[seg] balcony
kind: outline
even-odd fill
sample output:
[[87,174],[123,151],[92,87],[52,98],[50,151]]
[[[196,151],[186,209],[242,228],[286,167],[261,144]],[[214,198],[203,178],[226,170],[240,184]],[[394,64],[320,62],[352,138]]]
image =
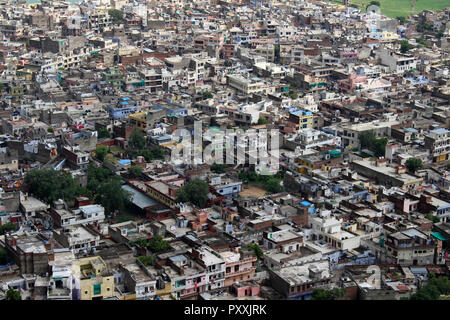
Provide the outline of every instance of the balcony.
[[256,267],[251,267],[253,268],[249,268],[236,271],[232,270],[224,275],[227,277],[236,276],[247,273],[252,272],[254,272],[256,269]]
[[226,267],[229,267],[250,262],[256,262],[257,258],[255,257],[248,257],[250,258],[246,258],[235,262],[226,263]]
[[47,293],[47,299],[51,300],[53,299],[57,299],[70,300],[71,298],[71,290],[68,288],[55,288],[53,289],[49,289]]

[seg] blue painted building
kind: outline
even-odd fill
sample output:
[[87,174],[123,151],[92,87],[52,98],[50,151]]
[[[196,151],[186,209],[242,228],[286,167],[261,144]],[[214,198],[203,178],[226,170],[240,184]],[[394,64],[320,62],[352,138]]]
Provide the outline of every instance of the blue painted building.
[[240,182],[235,182],[221,185],[215,186],[216,191],[220,194],[228,198],[231,198],[237,196],[242,190],[242,182],[238,181]]
[[107,107],[107,111],[112,119],[120,119],[122,118],[127,117],[131,114],[138,112],[138,108],[135,100],[129,97],[121,97],[117,103],[116,105],[108,105]]

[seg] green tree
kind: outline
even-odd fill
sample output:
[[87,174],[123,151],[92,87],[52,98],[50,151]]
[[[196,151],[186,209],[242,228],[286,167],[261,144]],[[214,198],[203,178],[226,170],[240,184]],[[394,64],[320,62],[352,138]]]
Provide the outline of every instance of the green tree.
[[99,160],[103,162],[105,158],[108,153],[108,147],[104,145],[98,145],[96,148],[96,156]]
[[139,166],[133,165],[128,168],[128,174],[133,177],[135,177],[133,178],[140,177],[141,173],[142,175],[143,169],[143,168]]
[[401,45],[400,49],[401,53],[407,53],[412,47],[412,45],[407,41],[409,40],[401,40],[400,43],[400,47]]
[[422,168],[423,166],[422,160],[418,158],[410,158],[406,160],[405,164],[409,171],[414,173],[416,171]]
[[139,156],[143,156],[147,162],[150,162],[155,159],[163,159],[164,157],[164,150],[160,148],[156,147],[155,148],[149,149],[144,149],[140,150],[137,154]]
[[280,45],[275,45],[274,48],[274,58],[275,62],[279,62],[280,58]]
[[113,24],[118,25],[119,25],[124,23],[123,12],[119,10],[114,9],[110,9],[109,11],[108,9],[108,13],[112,20]]
[[52,127],[48,127],[47,132],[52,133],[54,133],[54,129]]
[[335,288],[331,290],[319,289],[314,289],[313,293],[311,297],[311,300],[335,300],[338,298],[344,297],[346,292],[345,288]]
[[151,266],[155,265],[156,261],[156,260],[153,256],[149,255],[150,256],[139,256],[138,259],[144,266]]
[[144,150],[140,150],[137,155],[139,156],[143,156],[145,158],[146,162],[151,162],[153,160],[153,156],[152,152],[148,149],[142,149]]
[[128,141],[128,145],[129,149],[133,152],[136,152],[145,148],[146,144],[146,138],[143,132],[140,129],[134,128],[130,136]]
[[136,246],[143,247],[141,248],[147,247],[147,241],[144,239],[140,239],[132,241],[130,243],[131,246]]
[[397,16],[396,18],[400,23],[401,24],[403,25],[406,24],[407,20],[405,17],[401,16]]
[[270,193],[279,193],[283,191],[283,187],[280,184],[280,180],[275,178],[270,178],[265,184],[265,189]]
[[106,138],[110,138],[110,134],[108,130],[105,128],[100,128],[98,131],[98,138],[101,139]]
[[433,29],[433,25],[427,22],[426,21],[423,25],[423,27],[426,31],[427,30],[431,31]]
[[263,125],[268,124],[268,122],[265,118],[261,118],[261,116],[258,120],[257,124],[259,125]]
[[253,251],[254,255],[256,256],[258,260],[262,259],[263,255],[264,255],[263,251],[259,246],[259,245],[255,243],[252,243],[248,245],[248,248]]
[[427,286],[428,285],[430,285],[435,286],[442,295],[449,295],[450,293],[450,280],[448,277],[442,276],[437,277],[432,273],[430,273],[430,275]]
[[412,295],[410,300],[438,300],[440,296],[440,293],[436,286],[432,285],[427,285],[417,290],[417,292]]
[[368,130],[370,131],[364,131],[358,134],[358,138],[361,145],[361,149],[368,148],[371,144],[371,143],[376,137],[375,132],[372,130]]
[[0,235],[4,235],[4,234],[12,231],[13,232],[17,231],[19,228],[20,227],[16,224],[11,222],[8,222],[0,226]]
[[147,241],[147,246],[152,252],[157,253],[166,251],[170,249],[170,244],[166,241],[164,240],[162,236],[158,235],[155,235]]
[[133,217],[129,216],[130,215],[126,215],[124,216],[120,216],[119,221],[119,223],[127,222],[128,221],[132,221],[134,220]]
[[87,190],[76,184],[71,174],[60,171],[56,171],[51,169],[43,169],[41,170],[30,170],[25,176],[25,183],[30,187],[30,191],[39,198],[48,202],[52,202],[59,199],[63,199],[67,201],[71,201],[77,196],[87,194]]
[[440,221],[441,220],[437,217],[432,215],[432,214],[428,214],[424,217],[427,217],[425,218],[433,222],[434,223],[439,223]]
[[447,277],[443,276],[437,277],[432,273],[430,273],[428,281],[426,285],[419,289],[416,293],[412,295],[410,300],[439,300],[440,295],[446,295],[450,294],[450,281]]
[[204,181],[199,179],[195,179],[187,183],[182,187],[178,191],[177,202],[190,202],[199,207],[204,207],[208,199],[209,189],[208,184]]
[[157,148],[152,148],[150,151],[153,158],[154,159],[163,159],[164,157],[164,150],[160,148],[156,147]]
[[225,173],[226,171],[226,166],[225,164],[221,164],[213,163],[210,168],[210,170],[214,172],[215,173]]
[[127,191],[122,188],[122,181],[120,177],[116,176],[111,176],[107,181],[100,184],[94,197],[95,202],[101,204],[105,209],[105,214],[110,214],[117,210],[120,211],[124,209],[126,205],[130,202],[131,198],[131,193]]
[[208,91],[204,91],[202,94],[204,100],[206,99],[210,99],[213,98],[213,94],[212,93]]
[[350,7],[358,9],[359,8],[358,5],[354,4],[350,4]]
[[12,289],[14,288],[9,288],[6,293],[6,300],[22,300],[22,298],[20,292],[17,290]]
[[0,265],[4,265],[7,264],[8,260],[7,257],[7,253],[5,249],[1,248],[0,249]]
[[371,144],[369,148],[372,152],[373,151],[376,157],[381,157],[385,155],[385,151],[388,140],[387,138],[380,138],[378,139],[374,139]]

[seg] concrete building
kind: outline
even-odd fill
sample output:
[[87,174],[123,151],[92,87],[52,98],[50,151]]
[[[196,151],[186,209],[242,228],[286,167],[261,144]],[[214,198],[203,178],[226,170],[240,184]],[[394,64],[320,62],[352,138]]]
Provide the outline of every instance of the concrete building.
[[101,300],[113,297],[114,295],[114,277],[113,273],[109,271],[105,262],[100,256],[94,256],[92,257],[82,258],[74,261],[73,266],[74,274],[76,278],[77,285],[79,285],[80,291],[80,300]]
[[257,259],[252,253],[241,250],[240,252],[234,251],[224,251],[219,253],[225,261],[225,276],[224,287],[228,287],[238,283],[240,283],[254,280],[254,275],[256,267],[256,263]]
[[450,159],[450,130],[445,129],[441,128],[439,129],[431,130],[430,133],[426,134],[424,138],[425,143],[425,147],[430,150],[433,163],[438,163]]
[[284,297],[284,298],[294,300],[309,300],[314,289],[319,288],[326,288],[331,281],[332,276],[330,272],[330,268],[329,261],[325,260],[307,263],[301,265],[284,267],[276,271],[270,270],[270,280],[272,287]]

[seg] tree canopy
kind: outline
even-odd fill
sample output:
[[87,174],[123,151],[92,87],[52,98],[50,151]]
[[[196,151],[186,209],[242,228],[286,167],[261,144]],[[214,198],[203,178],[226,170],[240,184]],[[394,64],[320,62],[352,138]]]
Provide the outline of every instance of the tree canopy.
[[264,118],[259,118],[257,124],[260,125],[264,125],[268,123],[268,121]]
[[262,258],[264,254],[262,249],[260,248],[258,244],[254,243],[252,243],[248,245],[248,248],[253,251],[254,255],[258,258],[256,259],[260,259]]
[[202,93],[203,99],[209,99],[213,98],[213,94],[212,93],[208,91],[205,91]]
[[139,256],[138,259],[144,266],[151,266],[155,265],[156,261],[156,260],[153,256],[149,255],[150,256]]
[[133,165],[128,168],[128,174],[133,177],[136,178],[140,176],[142,174],[143,168],[139,166]]
[[169,250],[170,248],[170,244],[166,241],[164,240],[162,236],[158,235],[155,235],[147,241],[147,246],[152,252],[157,253],[163,252]]
[[376,138],[376,134],[373,130],[370,130],[359,133],[358,138],[360,142],[361,146],[361,149],[367,148],[372,151],[374,152],[375,156],[380,157],[385,155],[385,150],[388,140],[387,138]]
[[244,183],[259,184],[263,185],[266,191],[272,194],[275,193],[279,193],[284,190],[280,183],[282,179],[280,176],[262,175],[257,174],[255,171],[251,170],[249,171],[243,171],[238,174],[239,179],[241,179]]
[[7,264],[8,260],[7,257],[7,253],[5,249],[1,248],[0,249],[0,265],[4,265]]
[[440,295],[446,295],[450,294],[450,279],[444,276],[437,277],[431,272],[427,284],[418,290],[411,296],[410,300],[439,300]]
[[338,298],[344,297],[346,292],[345,288],[335,288],[330,290],[320,289],[315,289],[311,297],[311,300],[335,300]]
[[358,134],[358,138],[360,142],[361,146],[361,149],[368,148],[373,140],[376,139],[376,136],[374,131],[372,130],[368,130],[370,131],[364,131]]
[[25,176],[25,183],[30,187],[30,191],[39,198],[45,201],[50,202],[60,199],[71,201],[77,196],[86,194],[86,190],[78,185],[70,174],[60,171],[56,171],[52,169],[42,169],[40,170],[30,170]]
[[401,53],[407,53],[412,47],[412,45],[407,41],[409,40],[401,40],[400,43],[400,47],[401,45],[400,49]]
[[17,231],[19,228],[17,224],[10,222],[8,222],[0,226],[0,235],[3,235],[8,232],[13,231]]
[[433,222],[434,223],[439,223],[440,221],[440,219],[436,216],[431,215],[433,214],[428,214],[424,217],[427,217],[425,218]]
[[413,173],[418,170],[422,168],[423,166],[422,160],[418,158],[410,158],[406,160],[405,164],[409,171],[413,172]]
[[103,162],[104,161],[105,157],[108,153],[108,147],[104,145],[98,145],[96,148],[96,156],[99,160]]
[[98,138],[102,139],[103,138],[110,138],[110,134],[108,130],[105,128],[100,128],[98,131]]
[[112,20],[113,24],[118,25],[122,24],[124,23],[123,12],[119,10],[115,9],[111,9],[107,11]]
[[140,129],[134,128],[128,140],[128,145],[129,149],[133,152],[136,152],[145,148],[146,144],[146,138],[143,132]]
[[386,138],[381,138],[373,140],[369,148],[370,150],[374,152],[375,156],[380,157],[385,156],[386,144],[387,146],[388,139]]
[[22,300],[22,298],[20,292],[17,290],[12,289],[14,288],[9,288],[6,293],[6,300]]
[[405,17],[401,16],[397,16],[396,19],[401,23],[399,24],[404,24],[408,21],[407,20]]
[[199,207],[204,207],[208,199],[209,189],[208,184],[204,181],[199,179],[195,179],[187,183],[182,187],[178,191],[177,202],[190,202]]
[[221,164],[213,163],[210,168],[210,170],[214,172],[215,173],[225,173],[226,171],[226,166],[225,164]]
[[275,178],[269,178],[265,184],[265,187],[268,192],[273,194],[274,193],[279,193],[283,191],[283,188],[280,183],[280,180]]
[[147,162],[149,162],[155,159],[160,159],[164,158],[164,153],[163,149],[156,147],[155,148],[149,149],[144,149],[140,150],[137,154],[137,156],[143,156]]
[[102,205],[105,209],[105,214],[110,214],[117,210],[123,210],[131,199],[131,193],[123,189],[122,188],[122,180],[119,176],[113,175],[109,169],[98,166],[92,163],[88,167],[88,183],[87,187],[95,202]]

